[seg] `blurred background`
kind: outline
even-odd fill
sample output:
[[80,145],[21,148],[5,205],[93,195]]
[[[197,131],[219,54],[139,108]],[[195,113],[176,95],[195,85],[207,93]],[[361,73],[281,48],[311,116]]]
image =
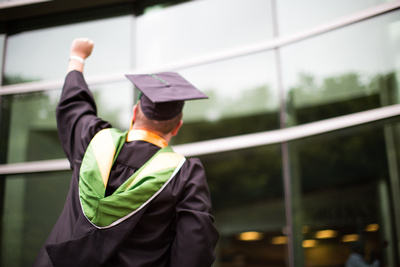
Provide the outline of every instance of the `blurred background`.
[[123,74],[177,71],[211,99],[185,103],[184,126],[172,144],[176,151],[202,159],[211,192],[216,225],[220,233],[214,267],[242,266],[251,267],[271,266],[328,267],[344,266],[351,254],[357,251],[368,264],[378,260],[381,266],[400,267],[400,86],[400,1],[380,0],[205,0],[183,1],[145,0],[0,0],[0,7],[0,213],[0,266],[30,266],[62,210],[68,189],[71,173],[58,139],[54,114],[67,68],[70,44],[74,38],[87,37],[95,41],[94,50],[85,67],[85,77],[96,98],[99,116],[121,129],[128,130],[137,92]]

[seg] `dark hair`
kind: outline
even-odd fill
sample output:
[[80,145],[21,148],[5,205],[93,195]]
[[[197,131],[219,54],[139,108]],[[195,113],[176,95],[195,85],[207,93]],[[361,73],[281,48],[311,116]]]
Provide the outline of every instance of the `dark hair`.
[[144,127],[150,130],[161,133],[162,134],[167,134],[171,132],[176,126],[180,121],[182,118],[182,113],[171,119],[162,121],[154,120],[149,119],[142,111],[140,105],[140,100],[137,105],[137,111],[135,124],[139,127]]

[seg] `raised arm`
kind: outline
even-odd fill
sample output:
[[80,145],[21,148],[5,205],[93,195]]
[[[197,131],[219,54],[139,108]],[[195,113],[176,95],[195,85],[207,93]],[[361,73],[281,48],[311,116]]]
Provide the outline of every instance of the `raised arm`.
[[75,70],[83,73],[84,64],[82,61],[86,60],[91,54],[93,49],[94,44],[93,41],[87,38],[79,38],[74,40],[71,46],[70,53],[70,60],[68,66],[68,72]]
[[72,164],[77,159],[82,158],[87,146],[94,135],[102,129],[112,127],[109,123],[97,117],[97,110],[94,98],[85,81],[83,74],[84,63],[80,62],[90,56],[93,48],[93,41],[85,38],[79,38],[72,42],[70,53],[70,60],[68,64],[68,73],[65,80],[59,103],[56,110],[57,126],[60,140],[66,155]]

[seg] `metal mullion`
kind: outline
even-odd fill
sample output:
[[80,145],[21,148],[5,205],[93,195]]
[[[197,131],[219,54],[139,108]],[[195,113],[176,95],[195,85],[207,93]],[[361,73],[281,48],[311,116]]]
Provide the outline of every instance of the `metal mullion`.
[[[293,209],[292,190],[293,186],[291,180],[289,153],[289,147],[288,142],[284,142],[280,143],[282,163],[282,179],[285,210],[285,225],[287,240],[288,267],[295,267],[295,251],[294,232]],[[283,84],[283,72],[280,51],[282,46],[276,46],[274,49],[275,60],[277,75],[277,84],[279,99],[279,117],[280,129],[284,129],[287,128],[287,117],[286,106],[287,100]],[[272,7],[274,31],[274,35],[277,39],[280,35],[279,30],[279,21],[277,11],[277,0],[272,0]]]

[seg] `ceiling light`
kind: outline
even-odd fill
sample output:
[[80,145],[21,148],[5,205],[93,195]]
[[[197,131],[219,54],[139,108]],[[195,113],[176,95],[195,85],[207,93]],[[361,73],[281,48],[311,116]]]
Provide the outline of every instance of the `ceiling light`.
[[286,244],[287,244],[287,237],[285,236],[275,236],[277,237],[273,237],[271,240],[271,243],[275,245]]
[[308,248],[315,247],[317,243],[317,241],[315,240],[309,239],[311,240],[303,240],[302,245],[304,248]]
[[365,231],[370,232],[374,232],[379,230],[379,224],[370,224],[366,226]]
[[357,234],[350,234],[348,235],[344,235],[342,238],[342,242],[353,242],[358,240],[359,239],[359,235]]
[[316,238],[323,239],[328,238],[332,238],[336,237],[338,233],[336,232],[338,231],[330,230],[321,230],[316,233]]
[[261,240],[263,237],[263,233],[258,232],[254,231],[250,231],[248,232],[244,232],[240,234],[239,233],[238,239],[242,241],[252,241]]

